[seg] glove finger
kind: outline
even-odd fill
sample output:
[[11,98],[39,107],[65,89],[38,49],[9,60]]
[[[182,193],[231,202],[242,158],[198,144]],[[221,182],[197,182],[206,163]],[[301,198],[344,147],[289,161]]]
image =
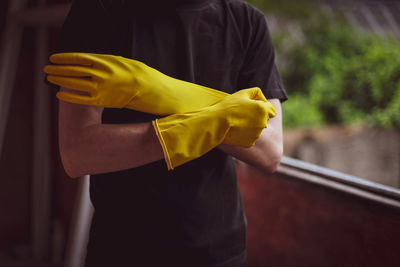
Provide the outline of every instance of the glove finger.
[[63,76],[74,77],[91,77],[92,75],[93,70],[91,68],[82,66],[70,65],[48,65],[44,67],[44,72],[51,75]]
[[121,59],[117,56],[99,54],[87,53],[60,53],[51,55],[50,60],[52,63],[62,65],[80,65],[89,66],[95,69],[100,69],[105,70],[109,72],[113,71],[110,65],[117,65],[121,64]]
[[267,100],[263,94],[263,93],[259,87],[253,87],[255,88],[250,88],[253,89],[254,94],[251,99],[255,100],[259,100],[262,101],[267,102]]
[[49,82],[57,85],[63,87],[76,90],[85,92],[90,93],[94,90],[95,86],[94,82],[89,79],[83,78],[71,78],[59,76],[49,75],[48,74],[47,79]]
[[105,81],[103,80],[107,79],[107,74],[102,71],[99,70],[91,67],[86,66],[68,65],[48,65],[44,67],[44,72],[51,75],[61,76],[68,77],[73,78],[71,77],[84,78],[90,78],[95,81],[98,80]]
[[82,65],[91,66],[93,63],[92,58],[89,53],[58,53],[50,56],[50,62],[55,63],[53,64],[73,65]]
[[63,101],[69,102],[77,104],[93,105],[93,101],[94,102],[91,96],[76,94],[69,92],[59,91],[56,95],[57,98]]
[[243,89],[235,93],[235,95],[242,95],[252,100],[260,100],[266,102],[267,102],[267,100],[263,94],[260,88],[256,87],[252,87],[252,88]]
[[277,112],[276,111],[275,107],[269,102],[263,102],[259,101],[258,103],[254,103],[258,105],[258,110],[255,111],[256,114],[259,114],[260,118],[254,125],[254,126],[259,127],[263,126],[261,127],[265,128],[268,120],[271,118],[275,117]]
[[66,65],[80,65],[89,66],[95,69],[102,69],[107,71],[112,72],[110,65],[116,64],[120,64],[120,59],[116,56],[99,54],[87,53],[61,53],[59,54],[55,54],[50,57],[50,60],[52,63]]
[[271,103],[267,101],[265,104],[267,111],[268,109],[269,118],[272,118],[276,116],[277,112],[274,105]]

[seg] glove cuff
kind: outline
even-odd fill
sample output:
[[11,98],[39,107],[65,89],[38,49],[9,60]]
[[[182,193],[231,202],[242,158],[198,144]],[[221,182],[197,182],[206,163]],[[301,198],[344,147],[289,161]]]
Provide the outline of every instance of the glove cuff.
[[154,128],[159,141],[163,150],[165,162],[166,162],[169,171],[174,169],[167,149],[165,142],[163,138],[157,122],[159,120],[157,119],[152,121],[152,124]]

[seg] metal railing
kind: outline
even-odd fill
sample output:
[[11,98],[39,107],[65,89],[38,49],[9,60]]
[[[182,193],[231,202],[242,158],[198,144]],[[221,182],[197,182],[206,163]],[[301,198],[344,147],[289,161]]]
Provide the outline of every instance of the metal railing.
[[400,208],[400,190],[351,175],[302,161],[287,157],[284,156],[278,169],[278,173],[284,174],[294,178],[303,180],[307,182],[316,184],[351,194],[360,197],[379,202],[379,203]]

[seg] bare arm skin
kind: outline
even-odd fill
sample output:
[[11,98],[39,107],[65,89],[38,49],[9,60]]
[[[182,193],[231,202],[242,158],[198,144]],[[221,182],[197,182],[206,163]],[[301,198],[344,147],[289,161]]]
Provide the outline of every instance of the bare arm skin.
[[222,144],[218,147],[224,152],[229,154],[238,159],[256,167],[268,173],[273,173],[278,168],[283,152],[282,122],[282,114],[280,101],[277,99],[270,99],[269,101],[275,106],[277,113],[275,117],[270,119],[268,122],[267,128],[265,128],[253,147],[249,148],[245,148],[237,146]]
[[[61,157],[65,171],[69,176],[74,178],[87,174],[97,174],[127,169],[132,168],[163,159],[163,151],[153,127],[151,123],[123,124],[102,124],[101,119],[103,108],[97,107],[74,104],[62,101],[59,101],[59,144]],[[61,89],[67,91],[68,89]]]

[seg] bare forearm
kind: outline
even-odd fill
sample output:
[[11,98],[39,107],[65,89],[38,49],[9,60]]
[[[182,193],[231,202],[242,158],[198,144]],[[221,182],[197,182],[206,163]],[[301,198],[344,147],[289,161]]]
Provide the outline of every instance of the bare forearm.
[[[163,152],[153,127],[150,122],[146,123],[130,124],[102,124],[101,117],[104,108],[80,105],[59,101],[59,140],[60,152],[64,168],[67,173],[70,177],[76,177],[87,174],[96,174],[117,171],[137,167],[163,158]],[[61,90],[69,90],[64,88]]]
[[68,146],[62,147],[61,152],[65,169],[71,177],[75,177],[86,174],[95,174],[123,170],[143,165],[163,158],[162,150],[151,123],[143,123],[139,124],[121,124],[113,125],[101,124],[88,126],[82,129],[78,137]]

